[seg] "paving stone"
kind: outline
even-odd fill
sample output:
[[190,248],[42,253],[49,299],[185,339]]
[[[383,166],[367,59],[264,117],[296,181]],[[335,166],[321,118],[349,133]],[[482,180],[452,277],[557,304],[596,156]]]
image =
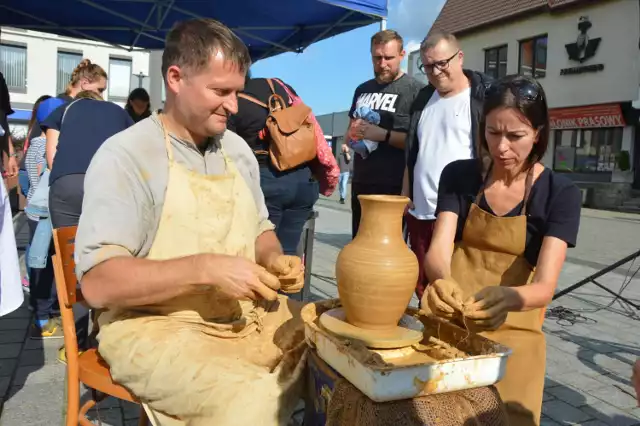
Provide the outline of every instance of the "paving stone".
[[640,420],[632,415],[605,402],[599,402],[582,408],[583,411],[593,417],[602,421],[611,426],[634,426],[640,424]]
[[24,306],[2,317],[2,320],[11,319],[29,319],[33,316],[31,312],[25,304]]
[[0,321],[0,331],[24,330],[29,326],[30,321],[28,318],[6,319],[2,318]]
[[21,385],[28,386],[34,384],[38,384],[54,382],[64,382],[65,376],[66,366],[62,364],[51,364],[38,367],[36,366],[27,366],[19,367],[16,372],[14,383],[15,387]]
[[612,386],[607,386],[598,389],[586,391],[590,394],[611,405],[624,410],[633,408],[638,406],[637,399]]
[[44,339],[35,339],[27,338],[25,341],[25,345],[24,349],[27,350],[45,349],[52,348],[58,349],[64,345],[64,342],[62,338]]
[[11,343],[7,344],[0,344],[0,359],[10,359],[18,357],[20,353],[22,347],[22,343]]
[[542,413],[546,416],[562,424],[577,424],[581,422],[584,422],[593,418],[593,416],[560,400],[556,400],[543,404]]
[[542,417],[541,419],[540,426],[560,426],[560,423],[558,423],[551,419],[546,417]]
[[42,383],[21,387],[13,387],[10,391],[11,397],[5,402],[2,414],[2,426],[58,425],[62,423],[63,398],[64,392],[64,384],[59,382],[51,382],[49,383]]
[[603,368],[609,372],[617,373],[622,374],[631,374],[631,365],[627,362],[616,359],[604,354],[598,353],[594,357],[594,363]]
[[[97,407],[101,410],[106,410],[115,408],[120,409],[121,407],[121,401],[114,397],[109,396],[102,401],[98,403]],[[87,390],[81,390],[80,395],[80,400],[81,400],[80,404],[81,406],[87,401],[91,399],[92,397],[91,391]]]
[[99,420],[103,426],[121,426],[124,424],[124,420],[122,416],[122,412],[120,408],[114,408],[110,409],[94,409],[90,410],[87,414],[87,418],[97,424]]
[[10,379],[10,377],[0,377],[0,395],[4,400],[4,397],[9,387]]
[[17,359],[0,359],[0,377],[10,377],[13,373],[17,365],[18,361]]
[[51,364],[58,363],[58,347],[48,347],[46,348],[32,349],[28,350],[24,350],[20,356],[20,366],[42,366],[47,364]]
[[6,330],[4,331],[0,331],[0,344],[21,343],[25,340],[26,330]]
[[610,354],[611,357],[619,360],[624,361],[632,365],[639,359],[640,359],[640,354],[638,353],[621,352],[619,351],[614,354]]
[[555,399],[557,398],[548,391],[550,390],[545,388],[545,392],[543,394],[543,402],[550,401]]
[[610,425],[606,423],[596,419],[597,420],[592,420],[584,423],[580,423],[580,425],[578,426],[610,426]]
[[570,373],[572,372],[554,376],[553,379],[558,382],[565,385],[569,385],[573,387],[581,390],[586,391],[599,388],[603,386],[602,382],[601,382],[596,378],[588,376],[582,374]]
[[559,400],[567,403],[577,408],[600,401],[597,397],[578,389],[570,386],[558,386],[547,390],[547,392]]
[[133,419],[137,419],[140,415],[141,405],[127,401],[122,401],[121,404],[124,417],[125,420]]

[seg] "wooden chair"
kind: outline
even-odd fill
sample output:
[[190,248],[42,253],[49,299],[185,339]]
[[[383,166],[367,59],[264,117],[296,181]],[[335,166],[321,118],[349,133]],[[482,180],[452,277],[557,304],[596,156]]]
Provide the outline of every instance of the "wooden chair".
[[[86,417],[87,412],[99,402],[109,396],[115,397],[126,401],[138,403],[140,402],[125,388],[113,382],[110,372],[109,367],[94,348],[79,354],[74,315],[72,309],[73,305],[84,300],[80,289],[77,285],[74,256],[75,238],[77,226],[53,229],[53,238],[55,249],[55,254],[52,258],[64,333],[64,344],[67,361],[67,403],[66,426],[94,426]],[[84,384],[92,390],[92,398],[80,407],[80,383]],[[145,426],[149,424],[145,411],[141,406],[139,426]]]

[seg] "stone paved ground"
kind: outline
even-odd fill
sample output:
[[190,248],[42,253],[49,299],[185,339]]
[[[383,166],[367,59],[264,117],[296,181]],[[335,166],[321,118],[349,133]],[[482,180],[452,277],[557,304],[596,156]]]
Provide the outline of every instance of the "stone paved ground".
[[[640,354],[640,318],[635,311],[618,302],[605,292],[592,285],[587,285],[555,301],[551,307],[564,306],[583,316],[576,323],[570,323],[548,318],[545,322],[548,346],[547,357],[548,362],[543,425],[606,425],[617,426],[640,425],[640,410],[637,406],[630,383],[631,365]],[[29,316],[28,310],[24,308],[0,321],[0,395],[4,395],[4,405],[0,420],[2,426],[30,426],[60,424],[64,397],[64,367],[56,362],[56,351],[60,342],[36,342],[25,339]],[[619,213],[585,210],[583,214],[578,247],[571,250],[560,279],[560,289],[568,286],[640,248],[640,216]],[[312,297],[318,299],[338,296],[333,274],[335,259],[341,247],[350,240],[350,216],[348,208],[331,199],[321,199],[318,203],[319,218],[316,228],[312,285]],[[135,406],[108,399],[93,416],[100,416],[104,424],[116,426],[137,424],[138,411]],[[627,276],[640,266],[639,259],[631,268],[626,264],[597,281],[617,292]],[[636,276],[623,294],[640,303],[640,277]],[[24,242],[24,230],[19,234],[20,244]]]

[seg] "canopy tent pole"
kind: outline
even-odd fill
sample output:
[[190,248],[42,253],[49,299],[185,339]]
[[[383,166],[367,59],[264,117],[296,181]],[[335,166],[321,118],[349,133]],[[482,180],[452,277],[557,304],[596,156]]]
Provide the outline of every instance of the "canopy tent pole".
[[164,81],[161,69],[163,50],[151,50],[149,56],[149,90],[151,109],[156,110],[163,107],[163,93]]

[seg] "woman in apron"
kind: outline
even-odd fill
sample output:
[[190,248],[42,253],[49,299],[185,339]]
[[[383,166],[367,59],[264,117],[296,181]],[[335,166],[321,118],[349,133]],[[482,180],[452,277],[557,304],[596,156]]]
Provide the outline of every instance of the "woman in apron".
[[463,160],[451,163],[443,170],[440,181],[437,219],[432,243],[426,256],[425,269],[431,284],[421,303],[436,315],[464,322],[468,328],[513,349],[503,380],[497,386],[509,414],[510,424],[520,426],[539,425],[543,395],[546,349],[542,325],[545,307],[552,299],[568,247],[576,245],[582,197],[577,187],[568,179],[551,171],[540,163],[546,152],[549,136],[549,120],[545,94],[538,82],[528,77],[510,76],[496,82],[486,90],[483,118],[480,127],[481,159]]

